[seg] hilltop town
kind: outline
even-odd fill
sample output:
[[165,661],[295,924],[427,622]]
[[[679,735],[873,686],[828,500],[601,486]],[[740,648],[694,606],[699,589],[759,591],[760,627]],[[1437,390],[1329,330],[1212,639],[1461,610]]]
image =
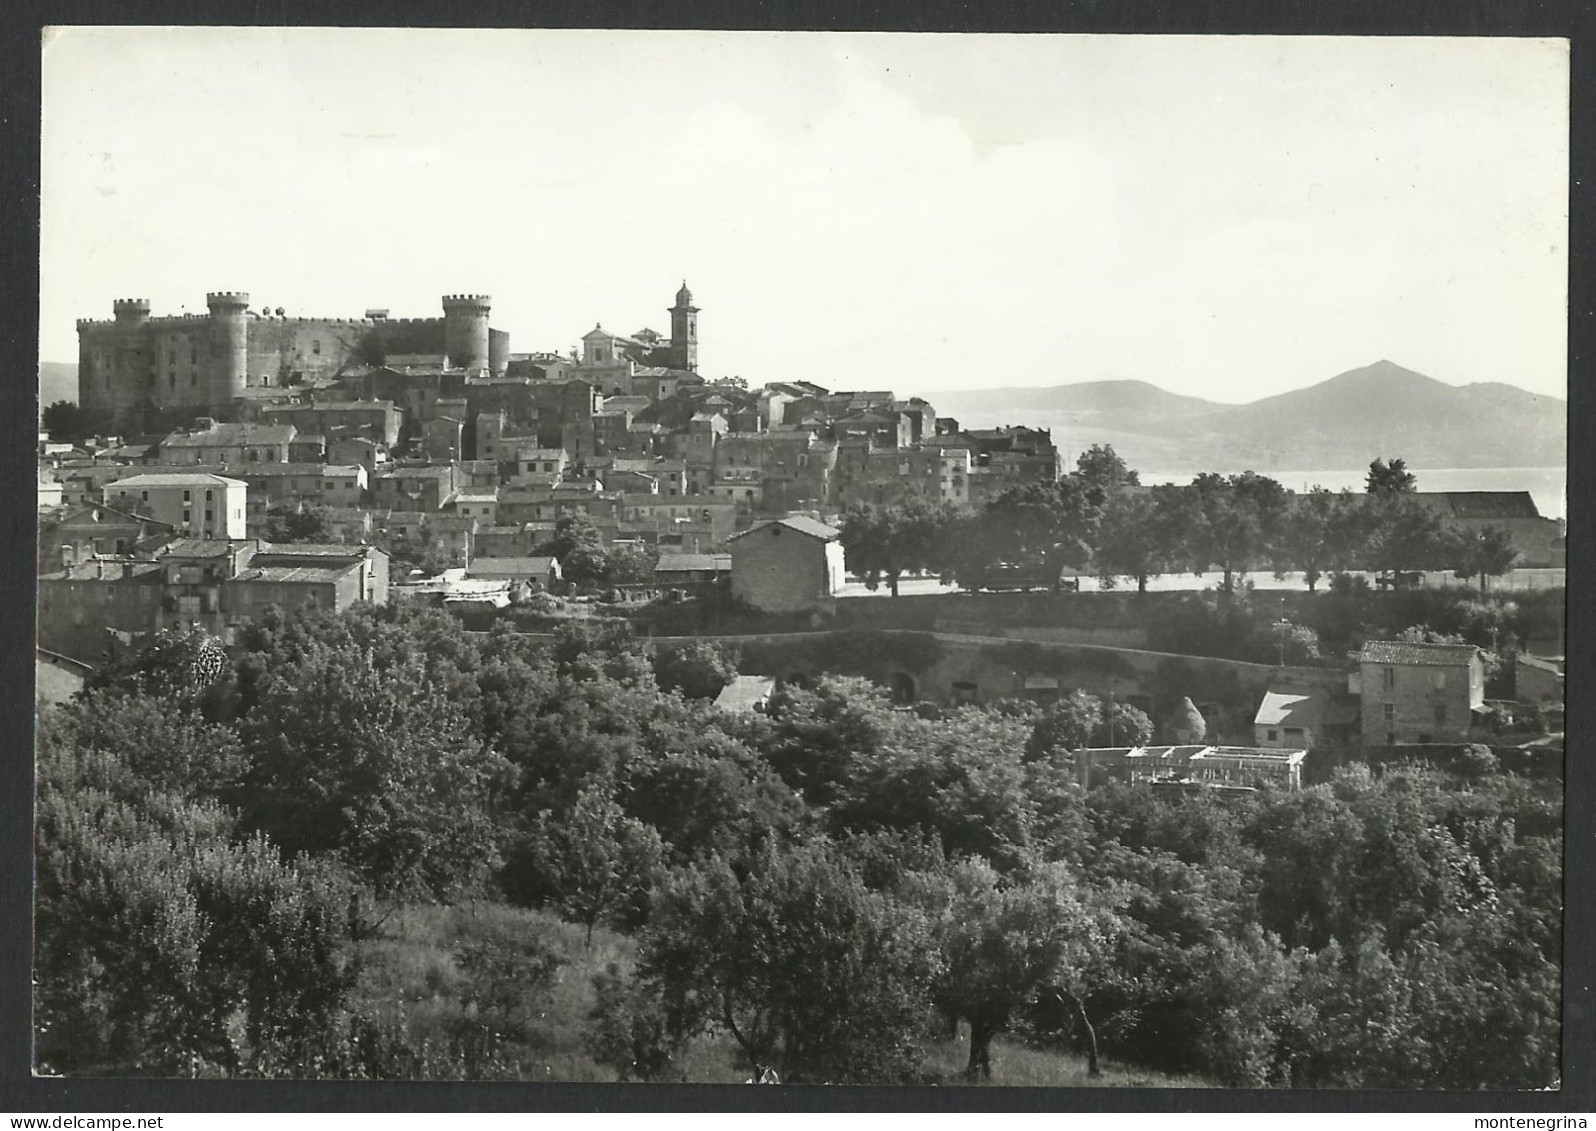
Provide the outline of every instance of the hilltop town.
[[[1298,570],[1311,594],[1321,578],[1398,587],[1426,576],[1459,585],[1529,566],[1554,585],[1563,535],[1524,492],[1424,493],[1395,475],[1399,506],[1371,513],[1372,498],[1292,493],[1262,476],[1198,476],[1190,488],[1146,488],[1110,449],[1092,448],[1070,471],[1046,428],[966,429],[921,397],[701,375],[698,306],[685,280],[668,309],[670,336],[646,328],[624,335],[595,326],[569,354],[511,352],[509,335],[492,327],[489,295],[444,295],[441,317],[289,318],[234,291],[207,295],[208,314],[153,318],[147,300],[116,300],[111,321],[80,320],[79,403],[52,409],[69,438],[40,437],[40,647],[91,667],[170,627],[199,628],[228,645],[262,609],[412,601],[445,606],[479,627],[501,620],[544,632],[564,618],[609,615],[653,636],[867,626],[912,631],[954,625],[967,637],[1031,634],[1056,646],[1115,645],[1144,649],[1163,638],[1144,612],[1083,614],[1091,599],[1057,600],[1060,588],[1111,587],[1117,577],[1145,592],[1150,576],[1215,571],[1227,596],[1247,570]],[[947,704],[1060,689],[1054,673],[999,664],[976,646],[969,671],[944,673],[875,672],[905,699]],[[1341,740],[1469,738],[1485,697],[1474,677],[1449,721],[1343,729]],[[1165,650],[1286,665],[1266,623],[1257,645],[1226,650],[1201,640]],[[1490,641],[1539,671],[1559,665],[1555,630],[1540,625],[1534,639]],[[969,593],[1034,589],[1056,594],[1039,612],[1034,599],[963,604]],[[1310,695],[1316,716],[1356,713],[1337,669],[1338,695]],[[1259,725],[1259,734],[1303,745],[1320,727]],[[917,588],[911,604],[849,600],[901,587]],[[1130,686],[1131,701],[1155,710],[1145,686]],[[1306,608],[1292,632],[1314,632]]]

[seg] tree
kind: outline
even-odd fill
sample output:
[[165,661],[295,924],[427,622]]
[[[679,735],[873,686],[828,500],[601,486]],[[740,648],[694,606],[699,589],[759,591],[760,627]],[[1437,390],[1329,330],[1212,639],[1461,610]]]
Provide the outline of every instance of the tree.
[[1088,497],[1094,506],[1101,506],[1123,488],[1140,485],[1139,473],[1128,466],[1111,445],[1094,445],[1078,456],[1075,471],[1071,474],[1086,489]]
[[1166,570],[1172,551],[1171,527],[1160,520],[1158,494],[1120,492],[1109,496],[1102,509],[1093,560],[1100,578],[1107,582],[1119,575],[1136,580],[1138,594],[1146,594],[1148,579]]
[[643,584],[653,580],[655,567],[658,561],[658,551],[629,546],[615,546],[606,553],[602,579],[605,585]]
[[[241,836],[234,815],[212,800],[189,800],[163,786],[177,764],[141,749],[130,759],[98,738],[113,728],[84,717],[106,709],[124,714],[129,703],[91,698],[68,725],[45,724],[40,731],[35,837],[36,1055],[44,1070],[112,1074],[180,1075],[204,1066],[271,1076],[310,1064],[329,1049],[329,1032],[354,982],[345,954],[348,883],[335,868],[308,859],[289,860],[263,838]],[[187,744],[201,736],[183,722]],[[205,784],[189,781],[186,788],[201,793]]]
[[1302,570],[1308,590],[1313,592],[1326,571],[1351,568],[1357,565],[1367,538],[1362,500],[1348,491],[1334,493],[1316,485],[1308,491],[1293,497],[1283,519],[1274,549],[1277,576],[1289,570]]
[[1478,529],[1457,529],[1454,533],[1454,540],[1446,550],[1453,557],[1455,575],[1465,580],[1478,576],[1482,595],[1486,590],[1488,577],[1500,576],[1510,571],[1520,554],[1506,528],[1496,525],[1489,525]]
[[1143,745],[1150,740],[1154,727],[1146,714],[1130,704],[1116,701],[1107,703],[1079,688],[1047,707],[1034,725],[1026,747],[1026,758],[1033,759],[1054,757],[1060,753],[1091,747]]
[[117,689],[88,691],[39,718],[40,743],[48,736],[59,746],[86,754],[103,754],[112,758],[140,788],[167,792],[192,800],[227,797],[236,789],[246,766],[238,735],[230,726],[206,721],[191,703]]
[[707,641],[695,641],[680,646],[659,648],[654,654],[653,663],[656,680],[661,690],[667,692],[678,691],[688,699],[713,699],[739,674],[735,659],[721,644]]
[[177,698],[186,706],[198,706],[208,690],[231,674],[226,652],[219,641],[198,627],[171,627],[160,631],[129,653],[95,671],[86,682],[86,690],[113,690],[160,698]]
[[1412,493],[1383,493],[1369,496],[1366,501],[1372,532],[1369,563],[1374,569],[1398,577],[1405,572],[1447,568],[1452,544],[1447,527],[1437,512],[1419,502]]
[[943,570],[947,530],[955,515],[953,507],[915,498],[900,504],[856,506],[845,512],[841,524],[841,539],[848,567],[873,588],[884,578],[892,595],[897,597],[899,576],[904,572],[927,569]]
[[559,815],[545,809],[533,821],[516,863],[534,874],[522,884],[542,888],[564,917],[585,927],[585,945],[591,947],[593,930],[598,923],[609,919],[650,888],[663,857],[663,846],[656,830],[626,815],[616,798],[614,780],[602,777],[587,784],[569,810]]
[[651,1081],[662,1078],[672,1062],[680,1043],[671,1033],[669,1017],[658,986],[623,974],[619,966],[613,962],[592,977],[595,1000],[589,1019],[593,1024],[587,1038],[588,1051],[598,1063],[614,1068],[621,1083],[633,1080]]
[[992,501],[981,516],[980,533],[985,562],[1010,564],[1040,572],[1056,592],[1063,569],[1067,566],[1083,568],[1089,563],[1097,519],[1084,486],[1072,477],[1050,483],[1030,483],[1011,489]]
[[556,523],[554,537],[539,547],[539,553],[556,557],[560,562],[564,579],[576,585],[604,583],[609,562],[598,529],[585,513],[563,515]]
[[1226,477],[1211,473],[1198,474],[1190,487],[1195,508],[1187,549],[1194,573],[1216,565],[1223,574],[1223,592],[1234,593],[1235,574],[1247,572],[1269,557],[1280,533],[1288,503],[1288,494],[1278,482],[1250,471]]
[[940,960],[923,912],[866,887],[856,866],[834,846],[823,842],[788,849],[769,844],[752,856],[735,862],[717,856],[671,873],[659,887],[650,921],[640,937],[639,976],[658,988],[674,1036],[708,1032],[730,1033],[751,1067],[774,1067],[783,1080],[843,1083],[908,1082],[918,1077],[923,1026]]
[[71,401],[57,401],[45,408],[41,415],[41,427],[48,432],[52,441],[77,444],[91,435],[96,425],[90,414]]
[[1369,495],[1389,496],[1415,493],[1417,488],[1417,477],[1409,472],[1403,459],[1393,458],[1388,461],[1377,458],[1370,463],[1366,479],[1366,490]]
[[240,802],[248,826],[263,831],[288,852],[333,853],[374,889],[379,899],[447,898],[480,881],[497,861],[497,834],[489,812],[490,799],[508,769],[503,758],[471,733],[461,708],[428,679],[423,658],[412,655],[380,668],[371,649],[311,645],[300,661],[268,671],[241,729],[250,759]]
[[277,503],[267,509],[268,521],[266,531],[266,541],[274,543],[311,543],[332,541],[327,526],[329,508],[318,505],[308,505],[300,506],[287,503]]
[[990,1045],[994,1037],[1008,1028],[1022,1008],[1033,1004],[1043,991],[1066,994],[1086,1026],[1089,1039],[1089,1072],[1098,1074],[1095,1031],[1086,1019],[1085,999],[1109,949],[1108,940],[1118,927],[1112,915],[1094,914],[1067,870],[1058,865],[1040,867],[1027,882],[1008,884],[978,856],[953,865],[943,877],[930,878],[924,898],[932,904],[943,967],[933,989],[933,999],[948,1016],[969,1021],[970,1034],[967,1076],[991,1077]]

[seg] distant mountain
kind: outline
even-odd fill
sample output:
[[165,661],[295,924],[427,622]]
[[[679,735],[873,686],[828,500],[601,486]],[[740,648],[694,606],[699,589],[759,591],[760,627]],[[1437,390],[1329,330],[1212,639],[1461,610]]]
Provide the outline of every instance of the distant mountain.
[[1095,443],[1112,443],[1131,465],[1159,471],[1356,469],[1378,456],[1401,456],[1409,465],[1436,468],[1559,466],[1566,464],[1567,402],[1497,382],[1455,387],[1383,360],[1312,386],[1242,405],[1225,405],[1169,394],[1143,382],[1096,382],[1045,389],[968,391],[932,396],[939,414],[955,416],[966,428],[1025,422],[1054,429],[1054,441],[1071,454]]
[[40,410],[55,402],[64,400],[76,402],[78,398],[78,368],[77,363],[39,362],[39,404]]

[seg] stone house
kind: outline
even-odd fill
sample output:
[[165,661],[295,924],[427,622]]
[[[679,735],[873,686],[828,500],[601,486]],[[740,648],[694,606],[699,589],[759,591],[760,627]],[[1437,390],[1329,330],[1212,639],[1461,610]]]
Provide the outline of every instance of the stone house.
[[1480,650],[1474,646],[1375,640],[1366,642],[1358,657],[1358,669],[1351,688],[1361,695],[1362,740],[1365,746],[1467,741],[1477,711],[1484,706],[1485,672]]
[[839,530],[808,517],[789,517],[760,523],[728,540],[727,547],[730,553],[733,597],[754,607],[769,612],[793,612],[831,607],[844,582],[845,566]]

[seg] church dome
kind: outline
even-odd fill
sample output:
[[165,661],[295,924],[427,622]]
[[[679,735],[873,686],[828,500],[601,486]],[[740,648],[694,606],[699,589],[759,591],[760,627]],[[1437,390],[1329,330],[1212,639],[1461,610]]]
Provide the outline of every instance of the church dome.
[[684,279],[681,287],[675,296],[676,304],[680,307],[690,306],[693,300],[693,296]]

